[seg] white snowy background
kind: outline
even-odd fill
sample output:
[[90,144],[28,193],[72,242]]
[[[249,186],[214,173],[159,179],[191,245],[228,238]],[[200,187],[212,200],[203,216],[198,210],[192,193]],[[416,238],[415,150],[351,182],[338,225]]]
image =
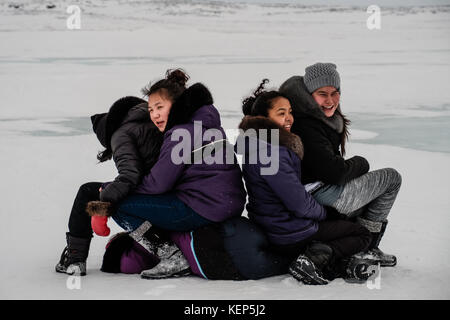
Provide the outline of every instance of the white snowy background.
[[[74,0],[52,1],[11,0],[0,2],[0,215],[0,299],[368,299],[450,299],[450,231],[450,168],[450,3],[446,1],[410,1],[405,4],[398,1],[347,1],[326,5],[322,2],[292,1],[288,4],[249,1],[245,3],[202,1],[136,1]],[[68,289],[68,276],[53,272],[64,245],[70,209],[79,186],[87,181],[109,181],[117,174],[113,163],[97,164],[96,155],[101,147],[91,130],[89,115],[106,111],[117,98],[127,95],[140,95],[140,89],[149,82],[162,78],[167,68],[182,67],[191,75],[191,83],[201,81],[210,88],[226,129],[236,129],[241,117],[241,101],[266,77],[271,80],[270,85],[276,88],[291,75],[302,75],[306,66],[319,61],[336,63],[342,79],[342,110],[352,121],[348,157],[357,154],[368,158],[372,169],[394,167],[403,175],[403,185],[389,219],[389,227],[381,245],[382,250],[398,255],[397,267],[381,269],[379,289],[369,289],[366,284],[349,284],[340,279],[321,287],[306,286],[285,275],[254,281],[210,281],[195,277],[149,281],[140,279],[138,275],[117,275],[102,273],[99,269],[107,238],[95,237],[92,242],[87,275],[79,280],[79,289]],[[370,15],[366,10],[371,3],[381,7],[381,30],[369,30],[365,23]],[[78,5],[81,10],[81,30],[69,30],[65,24],[70,15],[66,10],[69,5]],[[121,230],[111,221],[112,235]]]

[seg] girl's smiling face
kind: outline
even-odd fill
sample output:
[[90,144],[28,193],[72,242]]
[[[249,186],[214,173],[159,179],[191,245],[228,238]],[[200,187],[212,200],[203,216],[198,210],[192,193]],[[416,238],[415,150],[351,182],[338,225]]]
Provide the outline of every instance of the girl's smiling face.
[[152,121],[157,127],[161,132],[163,132],[167,124],[168,119],[171,107],[172,107],[172,102],[163,94],[161,94],[161,91],[157,91],[149,96],[148,101],[148,110],[150,114],[150,117]]
[[338,90],[334,87],[330,86],[326,86],[318,89],[312,93],[312,96],[315,100],[327,118],[328,117],[332,117],[334,114],[339,104],[340,98],[340,94]]
[[268,117],[288,131],[290,131],[294,120],[292,113],[292,109],[289,100],[283,97],[278,97],[273,100],[271,104],[272,108],[268,112]]

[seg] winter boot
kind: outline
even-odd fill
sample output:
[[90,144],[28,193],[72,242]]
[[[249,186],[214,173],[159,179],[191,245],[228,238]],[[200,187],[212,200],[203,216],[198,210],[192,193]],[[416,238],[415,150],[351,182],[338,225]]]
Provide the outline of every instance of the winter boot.
[[382,223],[382,226],[380,232],[376,233],[372,233],[373,240],[369,247],[368,253],[374,256],[379,261],[381,266],[384,267],[391,267],[396,265],[397,263],[397,259],[395,255],[387,254],[380,250],[379,248],[379,244],[385,232],[387,225],[388,221],[386,219],[386,221]]
[[370,277],[376,273],[375,267],[378,267],[378,263],[374,260],[361,258],[356,255],[354,255],[348,258],[340,260],[339,266],[341,270],[341,274],[346,282],[355,283],[363,283],[367,281]]
[[155,233],[150,222],[146,221],[137,229],[130,233],[130,236],[143,247],[151,253],[157,256],[161,260],[156,266],[151,269],[145,270],[141,273],[141,278],[152,279],[157,279],[188,275],[190,272],[190,268],[187,261],[178,247],[174,244],[162,238]]
[[141,272],[141,277],[145,279],[160,279],[174,277],[179,277],[186,276],[191,274],[190,267],[186,259],[179,249],[172,254],[172,255],[161,260],[159,264],[152,268]]
[[371,232],[372,236],[372,241],[369,246],[367,251],[363,253],[358,254],[358,258],[362,259],[373,260],[380,264],[383,267],[394,267],[397,263],[397,259],[395,255],[386,254],[378,248],[380,242],[384,234],[387,224],[386,220],[382,225],[380,232]]
[[78,275],[82,276],[86,275],[86,260],[88,256],[91,238],[78,238],[66,233],[67,246],[64,249],[59,262],[55,268],[56,272],[65,273],[71,275]]
[[305,253],[300,255],[289,267],[289,272],[293,277],[302,282],[309,285],[323,285],[328,284],[327,278],[322,271],[326,270],[333,259],[333,252],[332,248],[325,244],[318,242],[314,242],[306,249]]

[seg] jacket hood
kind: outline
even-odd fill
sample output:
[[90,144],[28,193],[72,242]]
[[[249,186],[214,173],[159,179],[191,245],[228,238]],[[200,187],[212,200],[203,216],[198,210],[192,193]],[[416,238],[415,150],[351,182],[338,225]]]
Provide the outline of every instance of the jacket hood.
[[148,107],[146,102],[145,102],[132,107],[124,117],[120,125],[121,126],[126,123],[135,122],[144,122],[151,121],[150,115],[148,111]]
[[324,123],[339,133],[344,132],[344,119],[341,112],[340,105],[337,108],[337,110],[332,117],[326,117],[312,96],[308,91],[302,76],[293,76],[284,82],[280,87],[279,91],[287,96],[291,102],[295,118],[300,117],[312,117]]
[[[251,138],[260,139],[272,145],[270,132],[265,136],[260,136],[260,130],[265,129],[279,129],[279,145],[283,146],[291,150],[301,159],[303,159],[304,150],[303,149],[303,145],[300,137],[286,130],[267,117],[259,116],[245,116],[239,125],[239,129],[243,129],[245,134]],[[255,147],[252,149],[247,149],[246,147],[247,152],[255,152]],[[254,129],[256,131],[252,133],[246,131],[250,129]],[[238,139],[243,139],[242,133]]]
[[146,101],[137,97],[129,96],[116,100],[107,113],[96,114],[90,117],[93,126],[93,130],[101,144],[107,149],[111,149],[111,138],[114,133],[120,126],[126,122],[137,121],[150,121],[150,117],[146,107]]
[[219,128],[221,125],[220,115],[217,109],[212,105],[205,105],[201,107],[192,115],[191,122],[197,121],[201,121],[202,122],[202,126],[208,128]]
[[150,253],[145,249],[130,236],[128,232],[120,232],[111,238],[108,243],[104,254],[101,269],[102,272],[113,273],[139,273],[144,270],[154,267],[160,260],[154,255]]
[[93,128],[93,130],[102,146],[106,148],[107,147],[106,138],[106,123],[107,113],[102,113],[100,114],[96,114],[91,116],[91,121]]
[[[213,99],[211,94],[207,87],[200,83],[196,83],[191,86],[182,93],[173,104],[169,116],[165,131],[167,131],[177,125],[190,123],[195,115],[197,121],[203,120],[206,127],[209,120],[209,125],[213,125],[213,121],[217,121],[214,111],[210,110],[202,111],[198,110],[204,106],[209,106],[213,104]],[[220,127],[220,115],[219,118],[218,116]],[[204,119],[200,119],[199,117],[204,117]],[[198,114],[197,111],[201,111]]]

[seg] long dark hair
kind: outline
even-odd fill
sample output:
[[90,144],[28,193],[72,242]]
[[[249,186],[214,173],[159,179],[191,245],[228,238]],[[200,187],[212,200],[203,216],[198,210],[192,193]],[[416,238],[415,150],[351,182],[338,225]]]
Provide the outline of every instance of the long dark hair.
[[183,93],[186,88],[186,83],[189,79],[189,77],[184,70],[180,69],[168,69],[166,72],[166,77],[158,81],[154,84],[150,83],[145,87],[142,90],[143,95],[147,97],[154,93],[159,92],[167,97],[172,103]]
[[343,126],[343,131],[341,135],[341,141],[340,145],[341,153],[342,157],[344,157],[346,152],[345,147],[346,141],[347,141],[349,136],[349,132],[348,128],[351,122],[339,109],[336,109],[335,113],[336,112],[342,117],[344,125]]
[[263,79],[256,90],[254,91],[252,95],[248,97],[243,100],[242,109],[244,115],[261,116],[268,117],[268,111],[272,108],[272,104],[275,99],[282,97],[288,99],[285,95],[276,90],[266,91],[264,86],[270,81],[267,79]]

